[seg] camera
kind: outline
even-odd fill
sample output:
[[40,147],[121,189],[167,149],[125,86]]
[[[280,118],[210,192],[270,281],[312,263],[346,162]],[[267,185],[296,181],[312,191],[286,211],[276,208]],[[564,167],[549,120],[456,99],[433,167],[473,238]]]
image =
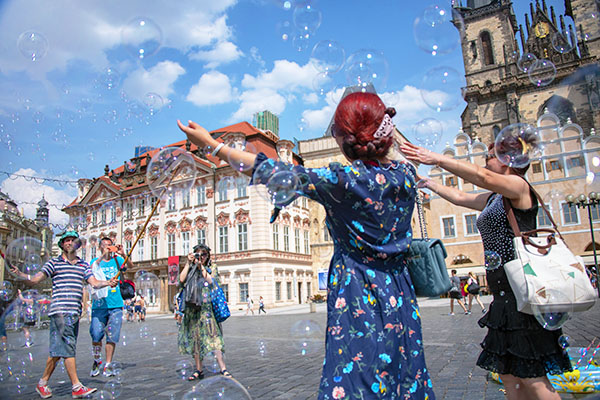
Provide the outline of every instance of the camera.
[[201,255],[199,253],[195,253],[194,256],[195,259],[198,260],[200,259]]

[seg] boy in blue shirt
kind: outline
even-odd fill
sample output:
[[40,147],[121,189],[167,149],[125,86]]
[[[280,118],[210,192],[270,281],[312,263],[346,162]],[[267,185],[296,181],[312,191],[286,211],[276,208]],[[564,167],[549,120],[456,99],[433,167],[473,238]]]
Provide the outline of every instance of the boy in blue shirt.
[[[102,365],[102,340],[106,331],[106,364],[103,372],[104,376],[111,376],[112,372],[107,368],[112,361],[116,345],[119,340],[123,314],[124,301],[118,286],[113,288],[96,290],[92,290],[92,317],[90,327],[94,360],[90,376],[98,376]],[[114,278],[123,266],[125,254],[121,245],[113,245],[113,240],[107,236],[100,239],[99,247],[102,257],[91,260],[92,271],[95,277],[103,276],[107,279]],[[128,269],[134,266],[129,258],[127,264]]]

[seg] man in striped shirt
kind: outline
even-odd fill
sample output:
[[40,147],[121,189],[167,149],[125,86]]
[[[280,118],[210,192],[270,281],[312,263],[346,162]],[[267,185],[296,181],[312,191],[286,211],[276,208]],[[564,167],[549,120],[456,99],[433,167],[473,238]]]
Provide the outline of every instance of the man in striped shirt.
[[99,288],[108,286],[115,287],[118,282],[114,278],[109,281],[99,280],[94,277],[88,264],[77,256],[76,252],[81,244],[78,233],[74,231],[67,231],[59,238],[58,245],[62,250],[61,255],[48,261],[39,272],[32,276],[23,273],[16,268],[12,268],[12,272],[31,284],[36,284],[48,278],[52,278],[52,299],[49,313],[50,321],[50,344],[49,355],[43,375],[37,385],[36,390],[43,399],[51,397],[52,393],[47,383],[60,359],[64,357],[64,364],[72,383],[72,398],[83,398],[96,391],[96,388],[86,388],[78,379],[76,368],[75,353],[79,324],[79,320],[82,310],[83,286],[85,281],[95,288]]

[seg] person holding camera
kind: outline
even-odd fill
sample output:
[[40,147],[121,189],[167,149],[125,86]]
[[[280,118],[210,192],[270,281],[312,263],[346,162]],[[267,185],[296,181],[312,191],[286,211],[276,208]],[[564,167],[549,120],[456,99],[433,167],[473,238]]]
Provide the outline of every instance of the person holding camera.
[[61,255],[48,261],[39,272],[32,276],[26,274],[14,267],[11,267],[11,273],[31,284],[36,284],[48,278],[52,278],[52,298],[49,313],[50,321],[49,338],[49,353],[44,372],[36,387],[37,393],[44,399],[52,397],[52,392],[48,385],[48,381],[53,373],[59,360],[64,357],[64,364],[72,384],[72,398],[84,398],[95,392],[97,388],[88,388],[81,383],[77,375],[75,358],[80,316],[82,312],[82,305],[84,281],[88,283],[95,289],[106,287],[115,288],[119,282],[114,278],[108,280],[99,280],[93,274],[88,264],[75,254],[80,245],[78,232],[72,231],[66,231],[59,239],[58,246],[62,251]]
[[183,318],[178,335],[178,348],[180,353],[192,355],[195,361],[196,370],[189,378],[189,380],[203,379],[202,360],[209,352],[215,352],[221,375],[232,377],[226,368],[223,357],[224,343],[221,324],[217,323],[214,314],[211,301],[211,291],[218,282],[218,274],[215,266],[211,265],[210,248],[205,245],[196,245],[193,249],[193,253],[187,254],[187,261],[178,278],[184,289],[183,296],[184,301]]
[[[119,341],[123,314],[124,303],[119,286],[108,289],[90,290],[92,298],[92,316],[89,330],[92,341],[92,352],[94,360],[90,373],[92,377],[99,375],[102,365],[102,340],[106,334],[106,364],[103,370],[103,376],[113,376],[109,366],[112,361],[116,345]],[[123,265],[125,254],[122,245],[115,245],[110,237],[104,237],[100,239],[99,248],[101,252],[101,257],[93,259],[91,263],[94,276],[99,279],[109,279],[115,277]],[[132,261],[128,258],[127,267],[133,267]]]

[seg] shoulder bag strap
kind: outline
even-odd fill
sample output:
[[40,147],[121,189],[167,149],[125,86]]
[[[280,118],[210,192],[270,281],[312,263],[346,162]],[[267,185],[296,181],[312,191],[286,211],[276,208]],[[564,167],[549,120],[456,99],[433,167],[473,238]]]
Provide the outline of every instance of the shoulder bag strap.
[[422,195],[420,191],[417,191],[416,200],[417,209],[418,213],[418,216],[422,239],[429,240],[425,222],[422,201]]

